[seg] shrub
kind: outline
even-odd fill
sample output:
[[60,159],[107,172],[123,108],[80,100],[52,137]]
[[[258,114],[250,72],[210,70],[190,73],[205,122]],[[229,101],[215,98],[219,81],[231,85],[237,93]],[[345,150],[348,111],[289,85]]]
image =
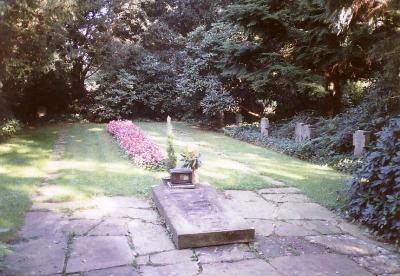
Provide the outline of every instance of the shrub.
[[177,164],[177,158],[175,152],[173,141],[173,129],[171,121],[171,119],[168,115],[167,122],[167,168],[170,169],[175,168]]
[[7,119],[9,120],[5,120],[1,125],[0,123],[0,140],[2,140],[10,137],[16,134],[21,128],[19,121],[15,119]]
[[107,131],[112,134],[126,154],[139,166],[154,168],[158,167],[162,159],[162,156],[159,148],[155,144],[151,142],[149,138],[145,136],[141,129],[135,125],[130,121],[122,121],[118,120],[109,122],[107,126]]
[[359,170],[355,173],[353,178],[350,183],[348,211],[351,216],[369,226],[379,235],[381,235],[386,239],[400,243],[400,118],[396,118],[391,120],[388,126],[384,127],[381,131],[377,133],[377,140],[375,145],[368,154],[365,161]]

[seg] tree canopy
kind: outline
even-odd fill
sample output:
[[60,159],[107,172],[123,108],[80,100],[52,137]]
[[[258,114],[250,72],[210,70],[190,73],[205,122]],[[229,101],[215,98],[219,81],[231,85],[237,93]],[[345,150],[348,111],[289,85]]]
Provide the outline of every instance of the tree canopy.
[[311,111],[324,115],[333,115],[371,95],[364,92],[367,85],[378,84],[380,91],[376,96],[387,100],[388,108],[396,108],[399,99],[400,37],[399,33],[400,19],[398,1],[326,0],[277,1],[273,0],[208,0],[204,1],[182,0],[65,0],[0,1],[0,69],[2,116],[9,116],[13,113],[20,118],[28,120],[33,118],[38,107],[45,106],[50,113],[83,112],[92,120],[103,121],[115,118],[177,116],[214,118],[239,112],[254,119],[271,109],[278,118],[287,117],[301,111]]

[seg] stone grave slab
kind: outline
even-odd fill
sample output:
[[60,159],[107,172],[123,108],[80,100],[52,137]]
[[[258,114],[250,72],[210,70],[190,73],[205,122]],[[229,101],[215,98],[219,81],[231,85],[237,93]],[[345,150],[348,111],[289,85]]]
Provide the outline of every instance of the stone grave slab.
[[250,242],[254,240],[255,230],[249,226],[247,222],[231,209],[228,204],[224,204],[224,196],[209,186],[199,185],[194,189],[171,189],[164,185],[160,185],[152,188],[153,198],[160,213],[165,219],[167,225],[171,232],[173,241],[178,249],[245,242]]

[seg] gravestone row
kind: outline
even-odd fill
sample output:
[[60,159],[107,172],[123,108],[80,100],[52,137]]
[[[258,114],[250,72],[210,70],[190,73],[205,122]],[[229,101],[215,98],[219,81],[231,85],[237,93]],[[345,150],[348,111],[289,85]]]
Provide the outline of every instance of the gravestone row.
[[[367,147],[370,140],[370,132],[361,130],[356,130],[353,135],[354,157],[358,157],[362,156],[365,152],[366,147]],[[299,143],[315,138],[315,130],[310,124],[306,124],[298,122],[295,127],[295,133],[294,137],[295,141]],[[261,118],[260,125],[260,131],[262,135],[268,137],[270,133],[269,131],[270,125],[268,118]],[[243,118],[241,117],[240,123],[242,123]]]

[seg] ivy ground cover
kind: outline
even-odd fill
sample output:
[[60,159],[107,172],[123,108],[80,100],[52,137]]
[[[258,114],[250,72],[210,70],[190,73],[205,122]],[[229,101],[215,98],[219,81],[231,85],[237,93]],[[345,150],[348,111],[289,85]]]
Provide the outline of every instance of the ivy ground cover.
[[117,141],[121,147],[125,152],[134,162],[136,164],[140,166],[151,167],[157,167],[162,160],[162,156],[158,146],[153,143],[141,130],[141,129],[130,121],[126,120],[123,121],[119,120],[117,121],[112,121],[107,124],[107,130]]

